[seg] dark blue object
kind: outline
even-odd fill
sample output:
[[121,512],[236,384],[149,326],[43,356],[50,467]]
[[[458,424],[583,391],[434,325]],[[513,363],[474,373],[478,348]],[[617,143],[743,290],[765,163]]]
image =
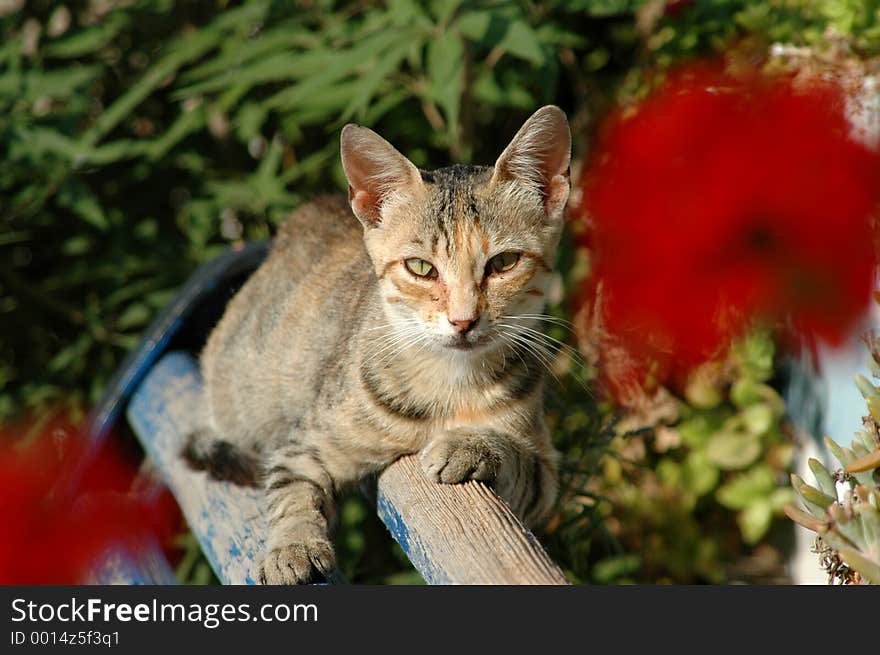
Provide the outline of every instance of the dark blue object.
[[219,320],[228,301],[265,258],[269,249],[269,242],[252,242],[239,249],[230,249],[218,257],[201,265],[180,290],[175,298],[159,315],[146,330],[139,345],[130,352],[109,382],[101,399],[89,416],[86,423],[87,435],[97,444],[103,441],[122,415],[133,392],[155,362],[168,350],[186,350],[196,355],[201,349],[211,329]]

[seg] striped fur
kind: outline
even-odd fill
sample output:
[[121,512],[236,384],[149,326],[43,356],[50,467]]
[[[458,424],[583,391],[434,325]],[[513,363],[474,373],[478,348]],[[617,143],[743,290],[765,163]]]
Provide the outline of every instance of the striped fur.
[[[333,552],[328,535],[339,491],[405,454],[420,453],[425,473],[443,484],[475,478],[489,481],[521,517],[534,524],[549,510],[556,493],[555,457],[543,420],[544,353],[530,337],[541,325],[530,316],[541,313],[551,276],[568,188],[569,131],[563,113],[555,107],[543,107],[525,124],[494,167],[455,166],[430,172],[420,171],[379,136],[363,127],[347,126],[342,135],[342,160],[350,183],[349,198],[322,197],[299,209],[280,230],[269,258],[234,297],[200,358],[205,380],[205,426],[189,443],[185,453],[192,464],[217,476],[263,485],[270,528],[267,555],[258,573],[264,583],[301,583],[333,566]],[[501,252],[520,253],[516,264],[508,271],[492,272],[490,258]],[[409,271],[404,262],[411,257],[431,262],[437,275],[422,279]],[[242,464],[229,461],[233,446]],[[261,469],[245,480],[255,461]]]

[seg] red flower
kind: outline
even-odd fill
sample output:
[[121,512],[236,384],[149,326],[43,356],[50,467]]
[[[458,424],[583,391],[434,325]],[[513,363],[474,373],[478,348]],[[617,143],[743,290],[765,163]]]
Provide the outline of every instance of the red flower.
[[593,281],[603,285],[602,327],[639,362],[638,376],[651,366],[661,379],[712,357],[753,320],[790,321],[805,334],[838,344],[868,306],[876,258],[870,220],[880,197],[879,155],[850,139],[842,89],[829,80],[795,86],[789,78],[734,77],[713,66],[698,66],[679,71],[638,107],[620,112],[604,130],[583,179],[585,197],[582,207],[594,230],[590,237],[596,263]]
[[15,444],[11,435],[0,435],[0,513],[4,536],[0,541],[0,584],[83,584],[86,575],[97,558],[117,546],[125,546],[135,553],[149,539],[158,539],[160,544],[173,532],[177,518],[173,503],[168,495],[146,500],[130,494],[135,470],[107,446],[96,453],[90,453],[86,441],[62,427],[52,427],[32,444],[22,448]]

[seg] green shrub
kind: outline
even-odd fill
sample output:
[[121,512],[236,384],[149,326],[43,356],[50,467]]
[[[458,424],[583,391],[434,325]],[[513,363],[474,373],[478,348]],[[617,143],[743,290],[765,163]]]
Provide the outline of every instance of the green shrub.
[[338,155],[338,131],[347,120],[374,126],[420,165],[442,166],[453,160],[491,162],[534,106],[555,100],[570,109],[582,101],[569,79],[583,79],[581,61],[592,57],[596,69],[615,18],[592,24],[584,7],[600,14],[627,3],[431,2],[425,7],[413,0],[372,3],[318,1],[182,2],[147,0],[60,3],[37,0],[26,4],[6,3],[0,26],[5,37],[0,52],[0,313],[4,324],[0,358],[0,421],[28,409],[39,415],[56,406],[73,412],[96,399],[124,352],[137,342],[139,332],[196,265],[236,240],[267,237],[293,207],[319,192],[344,189]]
[[[55,412],[79,419],[148,323],[196,266],[234,242],[267,237],[294,207],[317,193],[344,189],[338,154],[338,131],[347,120],[372,125],[421,166],[493,161],[526,116],[542,103],[555,102],[570,114],[578,155],[587,147],[593,127],[617,96],[644,92],[643,72],[719,46],[748,33],[760,39],[818,44],[831,23],[866,55],[877,51],[877,4],[847,1],[764,3],[750,0],[685,3],[676,14],[662,17],[662,3],[627,0],[510,1],[392,0],[388,2],[171,0],[10,0],[0,3],[0,409],[0,423],[29,412],[45,421]],[[563,457],[564,504],[547,537],[553,551],[578,580],[645,579],[653,573],[603,525],[609,517],[589,484],[612,437],[609,406],[597,406],[581,382],[591,374],[584,368],[556,390],[550,411]],[[361,500],[347,502],[339,542],[347,573],[359,580],[381,581],[401,568],[401,559]],[[207,581],[206,571],[190,555],[181,568],[186,579]],[[564,249],[561,267],[570,274],[578,269],[573,248]],[[656,463],[656,474],[670,477],[685,464],[674,458],[673,465]],[[733,491],[723,495],[734,511],[749,511]],[[693,421],[703,410],[683,403],[682,415]]]

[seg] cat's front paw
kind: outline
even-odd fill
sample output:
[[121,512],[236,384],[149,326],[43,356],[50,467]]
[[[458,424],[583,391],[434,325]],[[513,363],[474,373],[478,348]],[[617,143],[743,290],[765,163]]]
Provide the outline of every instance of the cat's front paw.
[[315,538],[271,549],[266,555],[259,567],[258,576],[260,584],[269,585],[296,585],[322,581],[335,567],[335,555],[332,544],[327,539]]
[[429,478],[435,481],[450,484],[458,483],[471,479],[492,483],[498,475],[502,458],[501,453],[497,452],[484,440],[459,436],[440,438],[430,443],[421,453],[420,460],[423,470]]

